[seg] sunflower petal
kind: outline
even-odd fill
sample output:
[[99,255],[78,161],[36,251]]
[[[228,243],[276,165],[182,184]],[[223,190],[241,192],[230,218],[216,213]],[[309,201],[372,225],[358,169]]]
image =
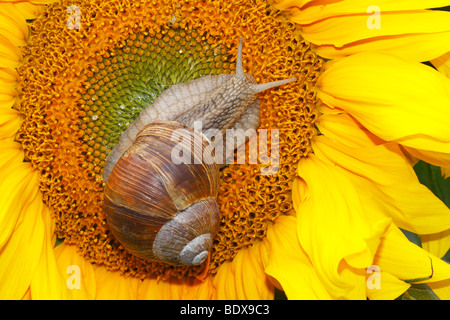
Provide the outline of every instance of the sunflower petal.
[[0,34],[0,68],[16,68],[20,66],[20,62],[22,58],[21,50],[16,46],[4,35]]
[[23,120],[18,111],[11,109],[6,109],[0,108],[0,140],[5,139],[14,138],[23,121]]
[[211,300],[214,296],[214,289],[211,276],[201,280],[190,277],[192,278],[175,279],[167,280],[167,281],[155,279],[145,279],[139,289],[138,299],[147,300]]
[[400,55],[405,58],[417,61],[427,61],[438,57],[447,52],[450,42],[450,30],[449,13],[444,11],[431,11],[422,9],[446,6],[445,1],[433,1],[425,4],[421,1],[379,1],[375,4],[368,0],[350,0],[324,4],[320,2],[310,4],[301,9],[294,1],[283,1],[275,6],[282,10],[290,11],[290,20],[301,25],[302,34],[305,39],[315,44],[317,54],[328,59],[335,59],[362,52],[373,51],[383,51]]
[[2,151],[2,157],[0,157],[0,173],[1,172],[10,166],[12,166],[12,167],[16,164],[22,162],[24,157],[23,150],[20,144],[17,143],[13,141],[9,141],[5,140],[0,142],[0,148]]
[[43,248],[37,268],[30,285],[30,290],[31,298],[37,300],[69,299],[72,298],[62,274],[60,272],[56,260],[53,248],[52,237],[52,233],[54,222],[48,207],[44,206],[44,209],[42,215],[46,229]]
[[17,46],[21,46],[25,45],[28,35],[28,26],[26,20],[24,16],[13,4],[7,3],[0,3],[0,30],[1,34],[6,36],[12,43]]
[[427,61],[435,58],[447,51],[445,43],[450,43],[450,32],[441,32],[437,33],[407,34],[395,36],[383,36],[367,40],[356,41],[339,47],[335,47],[330,45],[314,46],[315,52],[322,57],[329,59],[338,59],[342,58],[363,52],[371,52],[375,51],[382,52],[388,52],[412,61]]
[[450,229],[445,231],[438,233],[426,235],[420,235],[421,240],[423,249],[433,254],[438,257],[442,258],[446,254],[450,248]]
[[[408,12],[380,12],[380,28],[370,28],[367,26],[369,14],[366,13],[367,7],[363,11],[353,15],[345,15],[319,21],[302,27],[302,34],[305,39],[317,45],[332,45],[336,47],[341,47],[347,44],[362,40],[385,36],[396,36],[406,34],[422,34],[450,32],[450,13],[438,11],[425,11],[427,10]],[[440,56],[448,50],[448,46],[444,44],[439,55],[434,57]],[[296,22],[295,18],[291,19]]]
[[341,60],[333,64],[323,74],[318,83],[319,91],[318,96],[324,103],[331,107],[337,107],[349,113],[374,134],[387,141],[395,141],[409,147],[445,153],[450,153],[450,94],[450,80],[429,67],[418,63],[409,62],[388,54],[374,53],[362,53]]
[[450,300],[450,280],[446,280],[442,281],[429,283],[427,284],[438,297],[442,300]]
[[[396,143],[386,143],[377,145],[369,139],[365,139],[365,145],[355,146],[356,142],[351,146],[345,145],[335,138],[343,133],[333,134],[329,138],[327,133],[332,132],[332,128],[336,127],[343,132],[348,132],[348,136],[354,137],[360,129],[356,122],[345,121],[348,117],[342,117],[341,127],[330,125],[324,130],[325,134],[315,138],[312,145],[316,154],[322,158],[326,158],[331,162],[354,174],[353,182],[359,185],[359,191],[366,189],[374,194],[378,194],[378,202],[386,208],[385,214],[393,218],[397,225],[414,232],[423,233],[436,233],[450,228],[450,212],[444,203],[433,194],[430,190],[420,183],[414,171]],[[330,115],[324,115],[318,126],[321,131],[321,123],[325,124],[329,118],[335,120],[340,116]]]
[[373,208],[362,206],[361,200],[356,189],[342,170],[312,154],[305,159],[300,160],[298,167],[298,173],[302,180],[293,186],[293,193],[301,192],[305,193],[294,198],[303,200],[299,203],[293,203],[297,213],[298,236],[301,244],[321,278],[328,291],[337,297],[344,297],[358,286],[363,285],[364,281],[360,280],[359,284],[348,282],[342,277],[340,267],[346,264],[355,269],[354,275],[361,277],[357,270],[361,270],[372,264],[372,260],[379,243],[379,239],[390,223],[390,219],[381,217],[377,220],[370,223],[365,216]]
[[333,114],[323,114],[317,119],[316,124],[322,134],[333,141],[337,141],[351,148],[363,148],[363,147],[379,145],[386,142],[369,131],[348,114],[344,112],[341,113]]
[[216,290],[217,295],[215,298],[220,300],[229,299],[273,299],[274,295],[274,287],[270,282],[264,271],[260,248],[261,243],[255,243],[250,247],[239,251],[232,261],[223,263],[214,277],[213,282],[215,288],[220,288],[220,290]]
[[[373,0],[347,0],[343,1],[337,1],[323,5],[323,1],[316,1],[312,3],[298,12],[296,17],[292,17],[299,23],[304,24],[308,24],[334,17],[351,16],[362,14],[370,15],[371,10],[370,9],[374,4]],[[426,2],[419,0],[399,0],[395,1],[389,0],[382,0],[375,3],[381,10],[381,14],[395,13],[408,15],[409,11],[443,7],[448,5],[448,0],[430,0]],[[277,7],[283,6],[280,10],[295,6],[297,1],[282,1]]]
[[16,90],[14,87],[6,85],[7,84],[2,83],[2,88],[0,88],[0,109],[9,109],[14,106],[15,106],[18,100],[18,95]]
[[[49,4],[59,1],[57,0],[30,0],[30,2],[37,5],[39,4],[40,5]],[[17,2],[16,0],[15,2]]]
[[42,6],[26,2],[15,2],[17,3],[13,3],[13,4],[17,9],[25,18],[25,19],[30,20],[36,19],[42,11]]
[[425,150],[415,149],[417,148],[404,147],[404,151],[415,158],[418,159],[422,160],[430,164],[441,167],[446,167],[450,166],[450,153],[446,153],[436,152]]
[[450,52],[448,52],[439,57],[430,61],[432,64],[434,66],[443,74],[448,78],[450,78]]
[[415,283],[422,282],[432,282],[446,280],[450,279],[450,265],[419,247],[408,240],[396,226],[392,225],[389,229],[383,236],[381,240],[381,244],[375,256],[374,262],[380,269],[406,281]]
[[266,241],[269,247],[269,259],[265,270],[267,274],[276,279],[289,299],[333,299],[321,282],[308,257],[299,244],[297,236],[296,218],[291,216],[282,216],[277,219],[275,223],[268,228]]
[[71,293],[74,299],[92,299],[95,297],[96,287],[95,275],[93,265],[82,257],[76,252],[76,247],[74,246],[67,245],[63,243],[55,248],[55,256],[60,272],[63,276],[68,289]]
[[27,290],[38,265],[43,247],[45,236],[44,232],[45,226],[42,218],[43,206],[42,197],[36,196],[30,204],[23,208],[21,223],[16,228],[6,244],[1,250],[0,259],[0,299],[21,299]]
[[441,173],[444,178],[450,178],[450,167],[441,167]]
[[2,1],[11,3],[15,4],[23,2],[25,2],[37,5],[41,5],[48,4],[58,1],[59,0],[2,0]]
[[[391,300],[395,299],[404,293],[410,286],[410,285],[394,276],[388,272],[384,272],[380,270],[378,275],[379,279],[376,278],[373,280],[369,278],[367,280],[368,284],[367,293],[367,297],[371,300]],[[379,281],[378,287],[374,282]],[[369,277],[372,275],[368,275]]]
[[94,269],[95,273],[96,285],[96,293],[95,300],[133,300],[137,299],[138,295],[139,287],[141,280],[137,278],[131,277],[125,277],[119,272],[106,270],[106,267],[102,266],[95,266]]
[[0,83],[1,83],[6,86],[11,87],[17,87],[17,81],[19,76],[16,70],[15,69],[7,68],[2,68],[4,69],[0,69]]
[[30,164],[20,163],[18,165],[8,168],[8,172],[3,172],[0,184],[0,202],[3,206],[0,206],[0,248],[3,247],[10,237],[13,231],[20,222],[22,218],[22,210],[35,198],[38,191],[37,184],[37,174]]

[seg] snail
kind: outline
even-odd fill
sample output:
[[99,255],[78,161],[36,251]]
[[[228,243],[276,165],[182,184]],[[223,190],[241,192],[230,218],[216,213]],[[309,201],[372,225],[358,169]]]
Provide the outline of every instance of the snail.
[[[216,199],[219,182],[219,164],[205,158],[214,146],[214,142],[203,137],[200,141],[191,138],[196,134],[203,134],[194,130],[194,121],[201,121],[204,129],[215,128],[225,135],[227,129],[256,129],[259,125],[259,101],[256,95],[262,91],[297,80],[293,78],[258,85],[253,75],[244,74],[242,62],[242,39],[240,39],[238,49],[235,74],[208,75],[188,82],[174,85],[162,92],[149,107],[142,111],[136,119],[122,134],[118,143],[109,153],[104,167],[103,176],[105,182],[104,195],[104,208],[108,225],[112,233],[125,249],[141,259],[161,261],[174,265],[199,265],[206,260],[219,227],[220,215]],[[191,154],[191,162],[181,163],[173,151],[180,143],[184,143],[183,150],[195,150]],[[174,131],[189,137],[183,142],[173,141]]]

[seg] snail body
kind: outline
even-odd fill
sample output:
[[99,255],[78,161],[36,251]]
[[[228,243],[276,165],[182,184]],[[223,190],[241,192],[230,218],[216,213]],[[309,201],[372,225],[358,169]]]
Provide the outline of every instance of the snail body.
[[[239,43],[235,74],[225,74],[205,76],[189,82],[174,85],[167,89],[149,107],[144,110],[122,135],[117,145],[109,154],[104,168],[103,177],[106,183],[104,193],[104,206],[109,227],[115,237],[130,252],[140,258],[147,260],[159,260],[176,265],[198,265],[205,261],[212,246],[212,241],[219,228],[220,215],[216,200],[219,181],[219,165],[207,156],[212,154],[214,143],[206,139],[193,139],[194,134],[200,134],[193,129],[194,121],[201,121],[204,129],[217,128],[224,136],[227,129],[256,129],[259,125],[259,102],[257,98],[258,93],[267,89],[293,81],[295,78],[262,84],[258,84],[252,75],[244,74],[242,64],[242,38]],[[183,150],[192,150],[189,161],[179,161],[173,151],[181,142]],[[189,138],[179,142],[173,142],[172,135],[176,130]]]

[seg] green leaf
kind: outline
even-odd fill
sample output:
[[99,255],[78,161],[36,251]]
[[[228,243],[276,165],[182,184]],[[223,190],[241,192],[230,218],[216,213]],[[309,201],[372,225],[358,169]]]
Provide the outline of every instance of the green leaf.
[[450,248],[447,252],[441,259],[446,262],[450,264]]
[[433,291],[425,284],[413,284],[408,290],[395,300],[439,300],[439,299]]
[[441,200],[450,208],[450,178],[444,179],[444,177],[442,176],[440,167],[434,166],[429,164],[422,161],[420,161],[413,167],[416,173],[421,184],[425,185],[427,187]]
[[61,238],[57,237],[55,243],[54,247],[56,248],[58,246],[63,243],[64,243],[64,238]]

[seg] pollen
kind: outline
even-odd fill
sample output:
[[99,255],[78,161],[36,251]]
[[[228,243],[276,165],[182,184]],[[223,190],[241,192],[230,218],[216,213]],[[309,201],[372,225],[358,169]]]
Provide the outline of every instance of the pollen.
[[[322,69],[322,60],[316,56],[294,25],[285,19],[282,13],[261,0],[107,1],[76,1],[79,11],[67,12],[71,2],[64,0],[47,6],[38,18],[30,23],[31,35],[28,46],[23,49],[23,65],[19,68],[21,107],[24,120],[17,138],[24,148],[26,158],[40,174],[40,187],[45,203],[51,208],[56,221],[56,235],[66,243],[77,247],[79,254],[89,261],[137,278],[156,277],[163,279],[214,274],[223,262],[232,260],[239,250],[246,248],[265,237],[267,228],[278,216],[292,213],[291,184],[295,175],[297,161],[311,152],[310,139],[317,134],[314,126],[317,116],[315,83]],[[161,262],[140,260],[124,249],[110,233],[103,209],[103,167],[107,156],[125,130],[144,108],[148,107],[170,85],[189,81],[208,74],[234,73],[238,39],[244,38],[245,48],[243,56],[244,72],[252,74],[260,83],[295,77],[299,81],[260,93],[261,121],[260,128],[268,132],[268,154],[276,140],[277,165],[269,175],[260,173],[268,166],[262,159],[275,155],[258,155],[258,162],[249,161],[244,164],[230,164],[222,170],[219,192],[217,201],[222,215],[220,227],[207,263],[194,267],[171,266]],[[69,27],[74,14],[79,14],[79,24]]]

